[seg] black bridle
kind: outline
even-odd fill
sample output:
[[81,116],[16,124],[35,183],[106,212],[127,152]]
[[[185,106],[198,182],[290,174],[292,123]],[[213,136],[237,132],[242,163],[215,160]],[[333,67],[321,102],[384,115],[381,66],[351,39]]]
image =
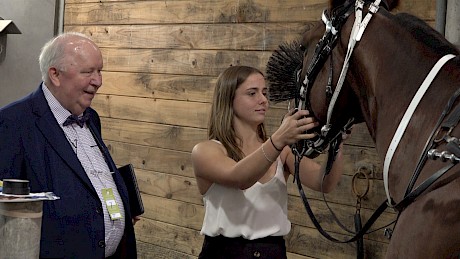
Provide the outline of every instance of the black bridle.
[[[313,56],[306,70],[306,75],[304,80],[301,79],[302,65],[296,72],[296,81],[299,94],[295,100],[295,106],[300,110],[308,110],[311,116],[318,119],[311,106],[310,93],[314,82],[319,72],[322,68],[328,58],[332,55],[332,51],[336,45],[339,37],[339,33],[342,26],[354,10],[354,1],[347,1],[344,5],[333,11],[331,19],[325,10],[321,16],[326,25],[326,31],[316,46]],[[342,133],[350,129],[354,119],[350,118],[350,120],[343,126],[333,130],[327,125],[323,125],[315,138],[301,141],[291,147],[293,151],[297,156],[305,156],[310,158],[314,158],[323,153],[329,146],[338,147],[341,141],[341,137]],[[332,59],[330,69],[329,82],[326,88],[326,100],[330,99],[332,95],[331,85],[332,83]]]
[[[381,214],[385,211],[388,206],[386,202],[382,203],[362,228],[357,231],[352,238],[345,240],[340,240],[333,237],[326,232],[319,223],[314,214],[309,204],[300,180],[299,168],[300,162],[303,156],[314,158],[321,154],[328,148],[328,156],[325,173],[323,177],[329,173],[331,169],[338,151],[342,138],[342,134],[348,131],[354,123],[354,118],[349,118],[347,122],[341,126],[333,128],[330,124],[323,125],[320,131],[315,138],[301,141],[291,146],[292,151],[295,156],[295,169],[294,180],[297,184],[299,192],[306,210],[312,222],[321,234],[328,239],[334,242],[341,243],[347,243],[356,241],[362,238]],[[298,109],[304,109],[309,111],[310,115],[318,119],[312,108],[310,98],[312,86],[319,72],[325,64],[327,59],[332,55],[332,51],[335,47],[340,34],[340,30],[347,20],[350,15],[355,11],[356,6],[354,1],[346,1],[344,4],[331,12],[331,18],[325,10],[322,15],[322,19],[326,26],[325,32],[323,36],[316,45],[314,54],[307,68],[304,80],[301,80],[302,65],[296,73],[296,78],[299,91],[299,95],[295,100],[295,104]],[[330,100],[332,93],[331,87],[332,75],[332,58],[331,61],[331,71],[326,89],[326,100]],[[335,219],[343,227],[336,217]]]

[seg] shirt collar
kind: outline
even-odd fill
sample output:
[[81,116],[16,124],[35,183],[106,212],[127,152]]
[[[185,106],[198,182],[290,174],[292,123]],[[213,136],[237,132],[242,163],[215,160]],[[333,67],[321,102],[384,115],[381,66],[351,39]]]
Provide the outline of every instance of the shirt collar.
[[68,110],[64,108],[51,92],[46,85],[44,81],[42,84],[42,90],[49,106],[51,110],[59,125],[63,126],[62,125],[64,122],[71,114]]

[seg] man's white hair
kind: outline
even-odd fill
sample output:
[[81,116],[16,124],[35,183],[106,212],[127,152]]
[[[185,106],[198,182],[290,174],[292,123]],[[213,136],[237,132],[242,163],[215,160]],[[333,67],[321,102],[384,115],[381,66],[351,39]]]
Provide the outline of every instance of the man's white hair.
[[46,43],[42,48],[39,57],[39,63],[42,79],[45,83],[49,81],[48,69],[51,67],[55,67],[61,70],[61,71],[65,71],[65,66],[63,63],[65,55],[64,51],[65,49],[65,43],[64,39],[68,37],[79,36],[87,39],[92,42],[91,38],[86,35],[82,33],[76,32],[65,32],[53,38]]

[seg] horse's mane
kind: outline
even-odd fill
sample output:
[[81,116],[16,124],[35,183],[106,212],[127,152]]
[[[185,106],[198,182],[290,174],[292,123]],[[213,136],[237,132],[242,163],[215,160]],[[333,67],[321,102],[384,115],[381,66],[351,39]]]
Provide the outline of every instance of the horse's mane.
[[[422,42],[436,53],[442,55],[447,54],[445,53],[458,54],[459,51],[455,45],[446,40],[444,36],[435,30],[424,21],[420,19],[415,16],[405,13],[399,13],[394,16],[394,20],[398,22],[401,26],[401,27],[406,29],[412,36],[420,42]],[[329,7],[331,11],[337,8],[346,4],[350,4],[356,2],[356,0],[329,0]],[[399,6],[399,0],[382,0],[381,5],[386,8],[390,11]],[[365,0],[366,3],[374,2],[374,0]]]
[[[382,0],[382,5],[390,11],[395,8],[399,5],[399,0]],[[330,10],[332,10],[339,6],[340,6],[348,2],[351,3],[351,2],[355,2],[355,0],[330,0],[329,3]],[[369,3],[374,2],[374,0],[365,0],[365,2]]]
[[424,21],[410,14],[404,13],[399,13],[394,16],[394,20],[400,24],[402,28],[406,29],[412,36],[420,42],[422,42],[436,53],[442,55],[449,53],[454,54],[458,54],[458,50],[453,44],[446,40],[444,36],[435,30]]

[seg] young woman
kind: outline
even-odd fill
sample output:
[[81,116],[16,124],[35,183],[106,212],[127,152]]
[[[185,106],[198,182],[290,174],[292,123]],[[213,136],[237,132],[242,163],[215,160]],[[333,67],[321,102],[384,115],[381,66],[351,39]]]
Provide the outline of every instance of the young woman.
[[[192,151],[192,161],[199,190],[203,197],[206,212],[201,232],[206,237],[199,258],[282,258],[286,258],[286,249],[283,236],[289,233],[291,224],[287,217],[287,191],[286,182],[290,174],[294,174],[294,157],[289,146],[300,140],[315,137],[304,132],[319,125],[309,116],[307,111],[290,111],[285,115],[280,127],[268,139],[265,131],[264,120],[268,108],[267,89],[263,74],[255,68],[244,66],[231,66],[218,76],[208,128],[208,140],[197,144]],[[311,159],[303,158],[300,165],[300,178],[303,185],[317,191],[321,190],[323,171],[320,165]],[[323,191],[330,192],[340,180],[342,165],[342,155],[340,150],[329,175],[323,181]]]

